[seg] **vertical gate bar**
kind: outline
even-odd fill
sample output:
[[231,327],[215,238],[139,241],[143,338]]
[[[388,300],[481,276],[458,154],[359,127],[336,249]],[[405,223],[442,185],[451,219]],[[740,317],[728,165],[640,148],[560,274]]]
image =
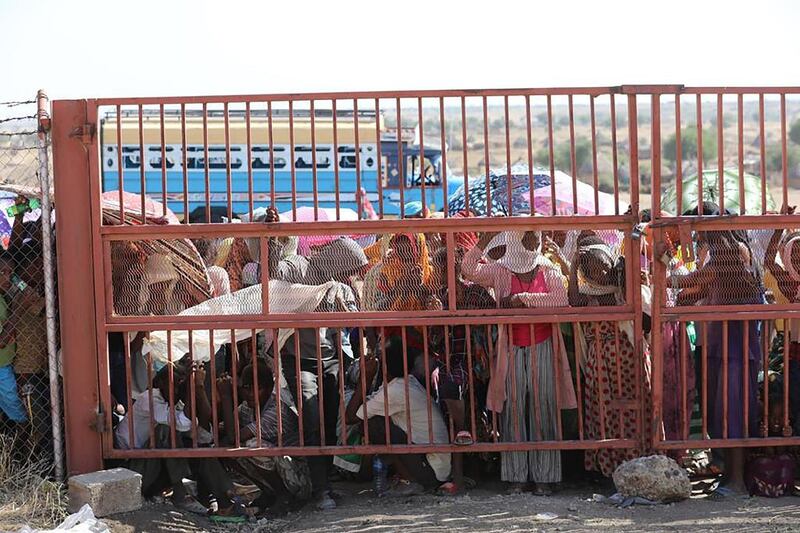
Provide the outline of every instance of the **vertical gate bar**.
[[[196,388],[195,375],[194,373],[196,364],[195,362],[193,346],[193,330],[188,330],[188,351],[191,373],[189,376],[189,389],[190,397],[189,401],[191,412],[195,418],[197,418],[196,393]],[[198,428],[196,423],[193,423],[191,432],[192,442],[192,448],[198,448]],[[205,383],[201,383],[201,387],[205,387]],[[215,388],[216,383],[212,384]]]
[[120,224],[125,226],[124,199],[124,188],[123,177],[124,171],[122,154],[121,125],[122,116],[121,113],[121,105],[116,105],[116,140],[117,158],[119,198],[119,210]]
[[[763,379],[763,416],[762,420],[765,421],[762,425],[762,436],[766,438],[769,433],[769,407],[770,403],[769,392],[769,379]],[[763,376],[768,377],[769,359],[769,342],[767,337],[765,334],[762,338],[762,367],[765,373]],[[784,322],[784,331],[786,327],[786,322]]]
[[305,442],[303,408],[303,400],[301,376],[301,370],[300,353],[299,340],[300,330],[296,328],[293,331],[295,364],[296,386],[295,402],[298,413],[298,422],[300,437],[300,446],[305,446]]
[[[510,400],[511,408],[511,413],[513,424],[515,438],[515,442],[521,442],[521,436],[519,424],[519,410],[523,407],[519,405],[519,399],[518,392],[521,392],[524,396],[524,391],[517,391],[517,379],[516,372],[517,360],[516,347],[512,346],[509,365],[510,369],[511,389],[511,393],[507,400],[507,404]],[[513,335],[511,331],[508,334]]]
[[[467,365],[470,407],[471,423],[471,434],[473,442],[477,442],[477,418],[474,385],[474,375],[473,371],[474,365],[471,343],[471,325],[465,325],[466,337],[466,345]],[[446,334],[448,329],[445,329],[445,344],[449,344],[449,336]]]
[[593,322],[591,326],[594,332],[594,339],[595,349],[594,362],[596,370],[596,384],[598,395],[600,426],[600,440],[606,440],[606,409],[605,398],[603,392],[603,384],[602,379],[606,369],[603,365],[601,344],[600,341],[600,330],[598,322]]
[[[92,284],[94,299],[94,318],[95,328],[103,333],[96,335],[97,364],[99,392],[99,404],[98,409],[103,415],[103,421],[108,429],[112,428],[108,335],[102,328],[107,314],[106,303],[102,293],[106,291],[104,279],[104,272],[103,243],[100,232],[103,217],[100,173],[101,169],[100,151],[97,145],[97,139],[94,135],[89,146],[82,145],[80,149],[88,151],[88,161],[85,157],[79,165],[88,164],[86,175],[90,176],[88,190],[91,236],[91,258],[94,266]],[[85,102],[83,106],[85,120],[82,125],[87,123],[94,125],[98,123],[98,110],[95,102]],[[113,440],[107,432],[101,436],[100,447],[103,453],[109,451],[113,446]],[[90,405],[94,404],[97,400],[93,398]]]
[[164,104],[160,104],[159,108],[160,130],[161,167],[161,175],[162,201],[162,214],[165,218],[167,215],[167,188],[166,165],[165,131],[164,116]]
[[599,215],[599,178],[597,164],[597,151],[596,130],[595,107],[595,97],[591,95],[589,96],[590,102],[590,113],[591,135],[593,170],[594,199],[595,207],[595,215]]
[[204,170],[205,188],[205,193],[206,223],[211,223],[211,211],[210,180],[209,157],[208,130],[208,112],[207,105],[204,101],[202,108],[203,120],[203,136],[204,158],[204,162],[203,166]]
[[[276,183],[275,174],[276,167],[275,164],[274,147],[273,124],[272,101],[267,101],[267,123],[268,131],[269,153],[269,160],[270,188],[270,206],[277,208],[276,201],[276,194],[275,187]],[[334,120],[334,138],[335,140],[336,130],[335,117]],[[334,106],[334,118],[335,116],[335,104]],[[335,165],[335,171],[337,168]]]
[[688,440],[691,414],[688,409],[688,351],[687,346],[688,340],[686,328],[686,322],[679,322],[678,330],[680,346],[680,366],[679,364],[681,383],[680,391],[681,411],[681,432],[683,440]]
[[[784,332],[783,355],[784,378],[783,383],[783,408],[784,416],[783,437],[791,436],[792,432],[792,427],[790,423],[790,379],[786,379],[790,374],[791,366],[789,350],[790,342],[785,341],[791,336],[786,334],[786,331],[790,329],[789,320],[784,320]],[[765,376],[768,375],[765,368]]]
[[509,100],[508,95],[504,95],[504,118],[505,134],[506,156],[506,166],[508,193],[508,206],[509,210],[508,212],[509,216],[514,216],[513,211],[513,196],[511,172],[511,150],[509,124]]
[[424,164],[425,159],[424,152],[424,123],[422,105],[422,98],[418,97],[417,101],[418,115],[419,138],[420,148],[420,176],[421,198],[421,203],[423,207],[422,212],[423,216],[427,216],[426,188],[426,180]]
[[168,420],[170,435],[170,445],[173,450],[177,447],[176,424],[175,390],[174,383],[174,364],[172,350],[171,331],[167,329],[167,353],[168,385],[168,399],[169,415]]
[[332,99],[332,116],[333,138],[334,164],[335,198],[336,220],[340,220],[340,186],[339,163],[338,140],[337,109],[337,99]]
[[103,241],[103,265],[104,279],[103,283],[104,287],[105,309],[104,315],[107,321],[115,313],[114,308],[113,277],[113,271],[111,255],[112,245],[109,241]]
[[[613,323],[614,329],[615,353],[615,358],[617,393],[617,397],[621,399],[623,398],[622,372],[622,366],[620,354],[619,325],[615,320]],[[625,438],[622,429],[622,423],[620,426],[620,439]]]
[[724,143],[723,122],[724,118],[723,111],[723,96],[721,92],[717,94],[717,107],[716,111],[717,121],[717,169],[719,193],[720,212],[725,213],[724,169]]
[[[743,419],[744,431],[742,437],[745,438],[749,438],[749,384],[749,320],[745,320],[743,323],[743,362],[742,360],[743,368],[742,376],[743,388]],[[764,376],[768,376],[768,372],[765,372]]]
[[297,222],[297,185],[296,176],[295,153],[294,119],[294,102],[291,98],[288,102],[289,144],[290,142],[290,166],[291,182],[292,204],[292,221]]
[[762,214],[766,214],[767,210],[766,181],[766,153],[765,130],[765,114],[764,95],[762,92],[759,96],[759,130],[760,160],[761,192]]
[[187,146],[186,123],[186,114],[185,103],[181,103],[180,111],[181,113],[181,159],[183,183],[184,203],[184,218],[183,223],[188,224],[189,222],[189,188],[188,179],[187,158],[188,144]]
[[[319,412],[320,446],[326,446],[325,421],[324,396],[324,380],[322,364],[321,343],[317,341],[316,346],[317,369],[318,391],[318,408]],[[316,339],[320,339],[320,328],[315,328]],[[341,337],[341,335],[337,335],[337,337]],[[366,403],[366,396],[364,400]]]
[[676,157],[676,206],[675,215],[680,216],[684,212],[683,207],[683,199],[682,166],[683,162],[682,145],[681,105],[681,98],[680,94],[676,94],[675,99],[675,125],[676,131],[675,135],[676,139],[675,143]]
[[484,151],[484,166],[486,186],[486,201],[487,211],[486,216],[493,216],[490,179],[490,153],[489,149],[488,122],[488,114],[487,97],[483,95],[482,100],[483,123]]
[[130,343],[130,332],[125,331],[123,346],[125,360],[126,382],[126,420],[128,425],[129,447],[132,449],[136,447],[136,440],[133,411],[132,388],[132,377]]
[[238,396],[238,378],[239,371],[238,364],[239,360],[238,345],[236,338],[236,334],[235,330],[230,330],[231,363],[231,370],[232,392],[234,411],[234,425],[235,445],[237,448],[241,447],[241,442],[240,438],[241,434],[240,422],[238,406],[239,405]]
[[464,193],[465,211],[470,212],[469,197],[469,181],[468,158],[467,135],[467,127],[466,114],[465,97],[461,96],[461,118],[462,140],[463,164]]
[[404,376],[405,400],[406,422],[408,430],[407,433],[407,444],[412,444],[412,427],[410,411],[409,382],[408,362],[407,351],[408,347],[407,340],[407,335],[405,326],[403,326],[401,330]]
[[579,440],[584,440],[583,409],[583,404],[582,383],[581,376],[582,372],[581,357],[581,350],[578,346],[578,338],[579,328],[583,328],[580,323],[574,322],[576,323],[571,323],[573,334],[573,339],[575,339],[575,381],[577,400],[577,407],[578,429]]
[[[453,311],[457,309],[457,294],[455,266],[455,256],[456,252],[454,232],[448,231],[446,235],[446,239],[447,259],[446,263],[447,273],[447,294],[448,298],[447,305],[447,309]],[[449,337],[445,336],[446,340]],[[449,344],[447,341],[445,345]]]
[[661,166],[662,162],[661,157],[661,112],[660,95],[656,94],[651,96],[651,163],[652,185],[651,195],[652,199],[652,215],[654,220],[662,217],[661,192],[661,177],[662,171]]
[[[561,370],[560,362],[561,360],[559,352],[561,348],[562,344],[557,342],[553,351],[553,360],[552,362],[554,370],[554,389],[556,413],[557,431],[557,440],[563,440],[562,421],[561,405],[560,404],[561,393],[560,389],[561,385]],[[557,335],[561,336],[560,329],[560,324],[551,324],[553,337],[555,339]]]
[[577,186],[578,172],[576,158],[575,138],[574,119],[574,108],[573,95],[569,93],[568,98],[569,137],[570,141],[570,158],[572,185],[573,211],[574,216],[578,214],[577,207],[578,203],[577,198]]
[[233,193],[232,182],[232,167],[231,156],[230,131],[229,106],[228,102],[226,100],[223,105],[224,135],[226,162],[226,181],[227,203],[228,220],[229,222],[233,219],[232,198]]
[[[281,352],[279,344],[279,329],[272,329],[272,338],[273,360],[275,364],[276,371],[275,380],[276,409],[277,415],[277,444],[279,448],[283,446],[283,431],[282,408],[282,397],[281,395],[283,375],[282,370],[282,361]],[[298,431],[302,431],[300,428]]]
[[[626,237],[631,244],[627,249],[630,254],[630,262],[626,257],[626,263],[631,262],[630,270],[632,277],[632,282],[630,286],[633,307],[634,339],[629,339],[635,354],[644,354],[641,283],[641,254],[639,246],[633,246],[633,239],[630,233],[626,233]],[[635,94],[630,94],[627,99],[628,136],[630,155],[630,196],[631,214],[635,222],[640,221],[639,182],[638,137],[638,112]],[[637,432],[640,444],[648,446],[644,429],[645,412],[648,398],[644,392],[643,382],[646,378],[646,373],[644,357],[638,357],[635,366],[635,388],[637,401]]]
[[534,172],[534,167],[532,143],[532,126],[531,119],[530,94],[525,94],[526,118],[526,130],[527,152],[529,187],[529,195],[530,215],[534,216],[536,212],[534,197],[534,180],[533,176]]
[[315,102],[312,98],[310,101],[310,129],[312,158],[312,181],[314,212],[314,219],[315,221],[319,220],[318,212],[319,208],[318,183],[316,148],[315,119]]
[[345,391],[345,386],[344,361],[342,345],[342,336],[337,334],[337,352],[338,366],[339,418],[339,428],[338,433],[341,445],[345,445],[349,444],[348,439],[346,418]]
[[549,163],[550,172],[551,206],[551,215],[556,216],[556,203],[555,180],[554,140],[553,127],[552,96],[548,93],[547,98],[548,137]]
[[[254,188],[253,165],[252,135],[251,126],[251,101],[245,101],[246,137],[247,162],[248,182],[248,203],[249,213],[252,214],[254,210]],[[260,427],[260,423],[256,425]]]
[[696,94],[696,118],[697,140],[697,169],[698,206],[698,215],[703,215],[703,180],[704,176],[703,145],[703,133],[702,110],[702,105],[701,94]]
[[212,426],[212,433],[215,447],[219,447],[219,417],[217,391],[216,384],[217,380],[216,365],[216,355],[214,347],[214,329],[209,330],[209,363],[212,387],[211,388]]
[[[534,418],[535,422],[534,435],[534,440],[539,441],[544,440],[541,421],[541,402],[539,401],[538,370],[538,355],[535,351],[535,343],[532,347],[530,362],[531,368],[531,395],[533,402]],[[535,327],[532,322],[529,326],[529,332],[531,339],[535,339]],[[523,402],[523,405],[528,405],[527,402]],[[526,420],[530,419],[526,416]]]
[[[356,191],[360,191],[361,187],[361,154],[360,141],[358,103],[358,99],[354,99],[353,103],[354,107],[354,134],[355,150],[356,172]],[[363,219],[362,207],[364,206],[358,205],[358,220]]]
[[385,441],[390,447],[391,443],[390,416],[388,412],[389,399],[388,398],[388,379],[387,372],[386,349],[386,341],[385,330],[382,326],[380,331],[381,347],[381,354],[382,374],[384,403],[384,419]]
[[147,357],[148,391],[148,407],[150,436],[149,441],[149,446],[151,449],[155,449],[155,432],[153,386],[153,367],[152,352],[148,352]]
[[397,150],[399,173],[399,183],[400,187],[399,191],[400,195],[400,219],[405,218],[405,185],[407,166],[403,158],[402,135],[402,119],[401,100],[398,96],[396,99],[396,128]]
[[145,167],[146,155],[144,147],[143,122],[143,106],[139,103],[138,110],[138,123],[139,145],[139,157],[140,179],[141,207],[141,212],[142,224],[146,223],[146,204],[146,186]]
[[709,323],[707,322],[702,322],[703,326],[702,336],[701,355],[702,381],[702,409],[702,430],[703,438],[708,437],[708,356],[708,336],[707,331]]
[[[450,354],[450,343],[446,341],[445,346],[445,365],[447,372],[450,372],[450,363],[451,359]],[[445,338],[448,339],[450,338],[450,328],[448,325],[444,325]]]
[[[493,374],[492,368],[495,362],[493,353],[492,342],[487,342],[488,350],[488,356],[489,362],[488,367],[489,381],[491,381]],[[497,443],[497,437],[498,433],[497,428],[497,413],[493,410],[491,411],[492,421],[491,419],[492,427],[492,438],[494,443]],[[498,328],[505,326],[501,324],[497,324]],[[491,332],[491,326],[487,325],[487,326]]]
[[[261,416],[261,404],[262,400],[260,396],[260,387],[258,377],[258,360],[257,353],[258,349],[257,334],[256,330],[251,330],[251,361],[254,397],[254,422],[255,426],[257,447],[261,448],[263,446],[262,439]],[[280,375],[272,381],[278,384],[278,392],[280,389]]]
[[728,351],[729,347],[728,338],[728,331],[729,325],[727,320],[722,322],[722,354],[723,398],[723,418],[722,439],[728,439],[728,425],[729,403],[729,399],[728,395],[729,391],[729,387],[728,378],[729,380],[728,364],[729,356]]
[[787,129],[786,106],[786,94],[781,92],[780,97],[781,129],[781,138],[782,184],[782,194],[783,206],[788,206],[789,201],[788,196],[788,163],[787,140]]
[[364,444],[369,446],[368,414],[366,405],[367,393],[368,392],[365,373],[364,369],[366,368],[365,363],[365,355],[362,349],[359,353],[359,361],[360,367],[359,375],[362,391],[362,403],[361,407],[362,411],[362,419],[364,439]]
[[[261,288],[262,315],[269,315],[269,285],[269,245],[268,247],[267,237],[261,236],[259,240],[261,264],[259,265],[259,269]],[[277,339],[275,341],[277,344]]]
[[[375,98],[376,131],[377,147],[377,169],[378,173],[377,178],[378,203],[379,213],[379,219],[384,219],[384,211],[383,184],[384,174],[381,137],[382,131],[382,114],[380,108],[380,98]],[[364,198],[362,198],[362,202],[368,198],[367,193],[370,192],[365,190]]]
[[744,123],[743,100],[743,94],[739,93],[737,100],[737,126],[738,148],[738,163],[739,185],[740,214],[746,214],[746,200],[744,192],[745,188],[744,181]]
[[440,133],[440,143],[442,152],[441,167],[441,177],[443,196],[443,210],[445,218],[449,218],[449,209],[448,200],[449,196],[448,191],[448,178],[447,171],[448,167],[447,162],[447,151],[445,117],[444,108],[444,98],[440,96],[439,101]]
[[425,384],[427,395],[426,401],[428,428],[428,437],[430,443],[434,443],[432,415],[432,405],[433,396],[431,393],[431,383],[430,362],[428,340],[428,326],[423,326],[423,353],[425,369]]
[[610,106],[611,128],[612,158],[614,190],[615,215],[619,215],[619,186],[618,163],[617,125],[616,116],[616,108],[615,95],[612,91],[610,95]]

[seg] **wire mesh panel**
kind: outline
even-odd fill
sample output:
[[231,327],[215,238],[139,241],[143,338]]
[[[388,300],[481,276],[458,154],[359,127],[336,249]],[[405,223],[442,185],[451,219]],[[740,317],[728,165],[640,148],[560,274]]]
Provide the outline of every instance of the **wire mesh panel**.
[[0,370],[2,374],[3,402],[0,408],[1,432],[14,440],[15,459],[52,467],[54,458],[52,427],[47,323],[46,314],[45,266],[42,231],[42,193],[40,173],[49,171],[47,157],[42,161],[42,150],[49,151],[49,142],[40,140],[36,100],[20,102],[0,102],[0,231],[0,314],[2,318],[2,333],[0,337]]

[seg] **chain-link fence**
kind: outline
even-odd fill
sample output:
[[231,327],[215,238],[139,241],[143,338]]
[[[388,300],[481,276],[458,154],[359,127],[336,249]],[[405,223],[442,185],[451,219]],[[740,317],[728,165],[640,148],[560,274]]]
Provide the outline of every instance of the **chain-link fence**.
[[[41,132],[36,100],[0,103],[0,418],[0,431],[5,443],[12,442],[14,459],[23,463],[47,465],[58,478],[62,473],[60,453],[60,431],[53,432],[53,415],[60,419],[59,391],[51,391],[50,361],[54,359],[48,346],[48,315],[55,327],[55,309],[53,297],[48,309],[47,297],[56,294],[52,283],[46,283],[46,265],[54,260],[51,253],[54,241],[44,247],[43,220],[50,220],[49,214],[43,215],[43,202],[48,210],[50,189],[49,139],[46,132]],[[56,332],[54,328],[50,333],[54,341]]]

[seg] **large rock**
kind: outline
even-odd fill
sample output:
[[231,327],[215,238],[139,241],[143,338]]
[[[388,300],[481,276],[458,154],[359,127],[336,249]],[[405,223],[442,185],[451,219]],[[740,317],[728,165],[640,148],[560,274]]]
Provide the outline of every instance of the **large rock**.
[[671,502],[686,499],[691,496],[691,485],[687,472],[678,465],[673,459],[659,455],[654,455],[628,461],[620,465],[613,474],[613,480],[618,491],[626,498],[641,497],[654,501],[665,502]]
[[140,474],[124,468],[115,468],[71,477],[68,482],[70,512],[77,512],[84,504],[88,504],[94,513],[98,517],[137,510],[141,508],[142,504],[141,488],[142,478]]

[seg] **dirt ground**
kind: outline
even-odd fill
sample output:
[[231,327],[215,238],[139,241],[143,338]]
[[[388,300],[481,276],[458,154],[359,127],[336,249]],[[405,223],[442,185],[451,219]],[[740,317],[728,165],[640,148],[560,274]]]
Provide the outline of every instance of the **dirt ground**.
[[[712,501],[698,494],[690,500],[670,505],[636,506],[623,509],[593,501],[593,488],[589,486],[567,488],[553,497],[537,497],[530,494],[505,495],[500,487],[473,490],[462,496],[427,495],[398,499],[373,498],[369,485],[351,485],[336,486],[342,494],[337,510],[321,512],[308,507],[281,519],[263,520],[240,526],[227,526],[228,531],[271,533],[378,533],[394,531],[449,532],[559,531],[568,532],[595,532],[612,530],[618,532],[691,531],[695,533],[708,531],[767,532],[800,531],[800,498],[787,497],[779,499],[733,497],[722,501]],[[115,533],[226,531],[203,518],[179,512],[170,506],[149,504],[140,511],[114,517],[105,521]],[[603,490],[602,494],[609,495],[610,490]]]

